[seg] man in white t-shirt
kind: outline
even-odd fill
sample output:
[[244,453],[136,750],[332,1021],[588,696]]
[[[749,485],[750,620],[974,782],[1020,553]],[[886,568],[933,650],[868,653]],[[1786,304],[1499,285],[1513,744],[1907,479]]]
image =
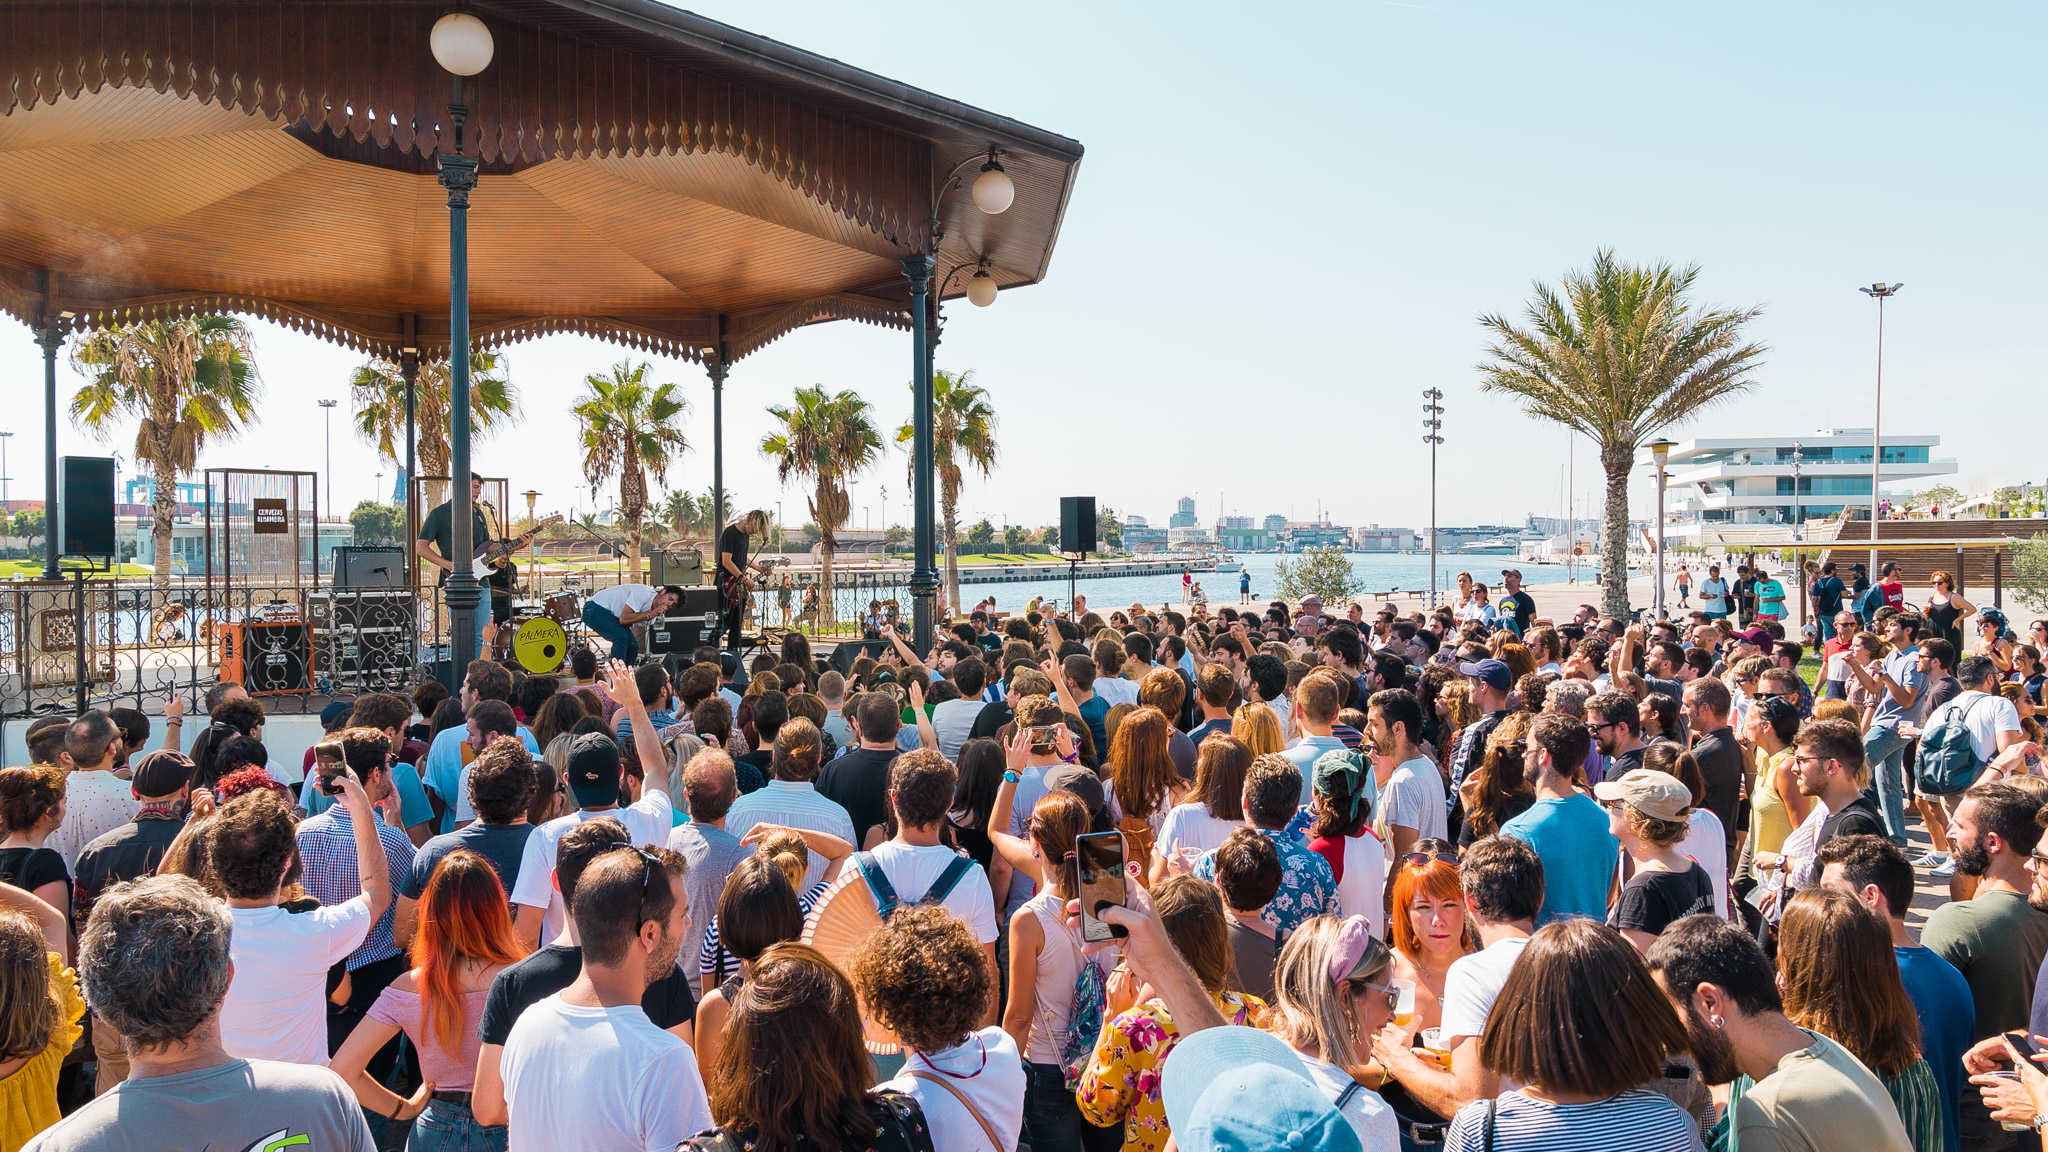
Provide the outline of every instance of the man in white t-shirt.
[[639,660],[639,646],[632,627],[662,614],[682,598],[681,588],[672,585],[656,588],[650,585],[633,583],[614,585],[595,592],[586,600],[581,613],[582,621],[610,643],[610,656],[631,666]]
[[[2001,695],[1998,689],[2000,677],[1996,664],[1988,657],[1974,656],[1963,659],[1956,667],[1956,676],[1964,691],[1928,714],[1917,733],[1921,738],[1947,724],[1959,723],[1969,732],[1972,751],[1977,760],[1988,766],[2003,751],[2022,742],[2025,738],[2015,704]],[[1951,818],[1963,799],[1962,791],[1938,798]]]
[[43,845],[63,856],[67,867],[75,874],[78,858],[84,847],[98,837],[131,821],[139,805],[128,781],[113,775],[122,747],[120,729],[106,712],[95,709],[80,716],[67,729],[60,759],[68,770],[63,819]]
[[[893,1023],[906,1052],[901,1075],[880,1085],[915,1097],[930,1129],[933,1147],[954,1152],[1007,1152],[1017,1146],[1022,1128],[1026,1075],[1015,1041],[1002,1027],[980,1025],[996,998],[994,979],[950,974],[971,972],[979,950],[973,932],[944,908],[902,908],[864,942],[854,973],[868,1011]],[[944,986],[948,995],[934,997],[930,990]]]
[[673,970],[688,929],[682,858],[671,852],[621,848],[600,856],[586,868],[574,886],[574,916],[580,930],[583,968],[572,985],[529,1006],[511,1027],[500,1060],[504,1100],[509,1118],[510,1148],[518,1152],[578,1148],[665,1149],[714,1125],[702,1080],[691,1046],[652,1023],[641,1004],[651,982]]
[[392,903],[388,858],[379,836],[377,815],[356,773],[344,766],[336,777],[341,789],[338,805],[349,815],[362,894],[341,902],[295,913],[280,906],[280,889],[298,850],[291,810],[280,794],[266,791],[243,797],[221,810],[213,826],[210,851],[213,871],[227,898],[233,923],[230,952],[235,971],[220,1013],[221,1043],[230,1055],[324,1066],[328,1058],[326,971],[356,950]]
[[1471,1101],[1493,1098],[1501,1089],[1500,1077],[1480,1063],[1479,1042],[1491,1009],[1516,959],[1535,931],[1535,920],[1544,892],[1543,866],[1533,847],[1514,837],[1495,835],[1479,840],[1465,851],[1458,870],[1469,916],[1483,948],[1454,962],[1445,978],[1440,1037],[1450,1053],[1450,1071],[1416,1058],[1406,1037],[1391,1045],[1375,1037],[1374,1054],[1418,1101],[1438,1114],[1449,1116]]
[[1390,847],[1395,859],[1413,850],[1421,838],[1447,839],[1448,808],[1442,775],[1432,761],[1420,754],[1417,741],[1423,721],[1420,705],[1413,694],[1401,689],[1382,689],[1368,701],[1366,734],[1372,747],[1373,801],[1373,832]]
[[971,734],[976,720],[986,705],[982,698],[987,679],[987,666],[980,659],[969,657],[956,662],[949,676],[961,694],[959,698],[942,702],[934,706],[930,719],[938,740],[940,751],[950,759],[957,760],[962,747]]
[[[673,823],[672,802],[666,791],[666,758],[637,690],[616,693],[629,717],[636,754],[645,770],[642,797],[627,806],[621,807],[621,755],[618,746],[604,733],[586,733],[571,741],[565,781],[579,810],[538,825],[529,835],[510,899],[515,911],[515,930],[522,940],[535,944],[557,937],[563,928],[564,914],[560,898],[550,882],[558,841],[567,830],[585,821],[608,816],[623,823],[636,846],[655,847],[666,845]],[[618,660],[610,666],[614,684],[630,685],[631,675]]]
[[[995,950],[998,928],[991,884],[982,866],[969,860],[963,870],[953,863],[964,858],[941,842],[942,828],[955,794],[958,776],[952,763],[934,749],[918,749],[898,755],[889,768],[887,802],[897,818],[897,836],[853,857],[865,878],[879,872],[899,903],[906,905],[925,903],[952,869],[951,885],[939,898],[930,900],[964,921],[982,946],[992,981],[995,977]],[[992,998],[984,1014],[984,1024],[996,1024],[996,1008]],[[871,878],[870,895],[876,895]],[[887,900],[877,896],[878,906]]]

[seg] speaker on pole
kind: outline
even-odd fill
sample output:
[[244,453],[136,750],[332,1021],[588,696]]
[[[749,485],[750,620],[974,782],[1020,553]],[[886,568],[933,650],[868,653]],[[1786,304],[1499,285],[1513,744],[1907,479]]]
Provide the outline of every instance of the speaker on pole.
[[1095,497],[1061,497],[1060,551],[1068,553],[1090,553],[1098,551],[1096,536],[1097,515]]
[[111,558],[115,555],[114,462],[111,457],[89,457],[67,456],[62,458],[59,472],[55,524],[59,555]]
[[880,654],[890,648],[888,640],[863,640],[859,641],[842,641],[834,648],[829,664],[832,669],[844,675],[850,675],[854,663],[863,656],[879,658]]

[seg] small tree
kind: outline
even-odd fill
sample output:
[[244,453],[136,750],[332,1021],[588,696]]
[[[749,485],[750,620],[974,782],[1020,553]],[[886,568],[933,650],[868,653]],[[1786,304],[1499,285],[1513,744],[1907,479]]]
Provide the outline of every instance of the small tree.
[[1016,555],[1024,553],[1029,545],[1029,535],[1027,531],[1019,526],[1012,525],[1004,529],[1004,549],[1007,554]]
[[402,506],[376,501],[364,500],[349,513],[355,544],[364,546],[399,545],[405,536],[404,511]]
[[1098,510],[1096,535],[1098,545],[1105,550],[1122,548],[1123,540],[1123,522],[1113,508],[1103,505]]
[[1051,552],[1058,552],[1060,548],[1060,529],[1058,525],[1049,525],[1043,529],[1042,536],[1045,548]]
[[989,520],[984,518],[970,527],[965,538],[968,552],[985,554],[993,550],[995,542],[995,528]]
[[2036,611],[2048,611],[2048,534],[2036,534],[2031,540],[2015,548],[2012,558],[2011,573],[2008,579],[2016,599]]
[[1343,602],[1364,591],[1364,583],[1355,578],[1351,561],[1343,547],[1335,545],[1308,547],[1297,562],[1279,561],[1275,567],[1279,598],[1292,602],[1312,594],[1322,597],[1325,602]]

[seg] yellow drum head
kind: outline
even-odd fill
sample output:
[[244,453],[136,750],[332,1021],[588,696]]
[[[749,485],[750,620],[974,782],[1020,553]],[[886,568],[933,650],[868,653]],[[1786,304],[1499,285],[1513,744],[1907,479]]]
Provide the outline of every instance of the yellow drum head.
[[543,674],[557,671],[565,660],[567,648],[566,634],[560,624],[548,617],[535,617],[519,625],[514,635],[512,647],[514,657],[520,666],[530,673]]

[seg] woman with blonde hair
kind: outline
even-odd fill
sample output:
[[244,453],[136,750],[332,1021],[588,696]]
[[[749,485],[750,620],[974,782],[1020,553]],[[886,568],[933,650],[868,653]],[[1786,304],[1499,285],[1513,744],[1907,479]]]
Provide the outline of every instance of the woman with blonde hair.
[[1440,737],[1437,747],[1438,769],[1448,778],[1450,774],[1450,759],[1459,742],[1463,729],[1480,719],[1478,710],[1471,700],[1469,684],[1462,678],[1446,684],[1437,695],[1435,707]]
[[1233,715],[1230,735],[1244,743],[1251,752],[1254,760],[1263,755],[1283,751],[1285,743],[1277,713],[1268,705],[1261,703],[1247,703],[1240,706]]
[[[848,842],[831,834],[761,823],[748,830],[740,843],[754,848],[755,857],[775,867],[784,874],[804,917],[838,878],[853,848]],[[741,960],[725,947],[718,918],[714,917],[704,931],[699,951],[699,968],[706,996],[741,967]],[[818,882],[806,887],[804,883],[813,851],[826,859],[826,868]]]
[[[470,1107],[480,1045],[478,1027],[495,977],[525,955],[513,931],[505,891],[489,861],[475,852],[458,848],[436,864],[420,900],[418,927],[410,944],[411,969],[401,973],[386,987],[334,1056],[330,1067],[348,1083],[365,1110],[414,1127],[406,1142],[407,1152],[467,1152],[471,1149],[505,1149],[508,1139],[507,1127],[480,1125]],[[419,1056],[423,1083],[410,1098],[397,1095],[366,1071],[369,1061],[402,1030]]]
[[[1830,888],[1813,887],[1794,894],[1786,904],[1778,935],[1778,980],[1785,1014],[1794,1024],[1834,1040],[1872,1071],[1885,1086],[1916,1151],[1934,1152],[1945,1147],[1943,1105],[1936,1079],[1921,1052],[1919,1017],[1901,979],[1886,918],[1853,896]],[[1744,1077],[1733,1085],[1729,1108],[1751,1085]]]
[[1266,1027],[1291,1046],[1309,1077],[1350,1124],[1364,1149],[1394,1149],[1400,1145],[1396,1116],[1383,1099],[1354,1078],[1372,1061],[1371,1038],[1392,1020],[1397,996],[1392,979],[1392,958],[1389,949],[1374,937],[1363,916],[1340,918],[1321,916],[1305,921],[1283,945],[1275,972],[1276,1001],[1266,1019]]

